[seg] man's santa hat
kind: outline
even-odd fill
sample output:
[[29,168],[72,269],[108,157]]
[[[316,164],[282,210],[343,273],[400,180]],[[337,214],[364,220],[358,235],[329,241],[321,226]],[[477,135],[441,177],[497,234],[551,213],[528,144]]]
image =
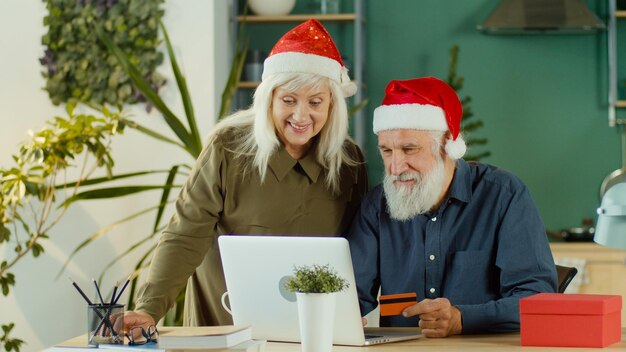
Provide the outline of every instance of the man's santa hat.
[[340,85],[346,98],[355,94],[357,87],[350,79],[339,52],[329,33],[318,20],[312,19],[299,25],[288,32],[278,41],[264,62],[262,78],[264,81],[268,76],[278,73],[309,73],[316,74],[330,78]]
[[442,131],[450,131],[451,138],[446,141],[445,149],[448,156],[454,159],[460,159],[465,153],[467,148],[463,138],[459,135],[462,112],[462,105],[456,93],[448,84],[434,77],[426,77],[408,80],[392,80],[386,88],[382,105],[376,108],[374,112],[373,129],[375,134],[383,130],[406,129]]

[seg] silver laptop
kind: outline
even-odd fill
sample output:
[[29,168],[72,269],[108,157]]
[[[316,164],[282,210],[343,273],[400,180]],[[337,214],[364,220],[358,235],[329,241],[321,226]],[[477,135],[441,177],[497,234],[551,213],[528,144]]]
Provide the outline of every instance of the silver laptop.
[[415,339],[423,336],[415,331],[385,331],[383,336],[379,330],[372,336],[367,336],[362,324],[348,242],[345,238],[331,237],[243,236],[225,235],[218,238],[228,294],[234,325],[251,325],[253,338],[275,341],[300,342],[300,337],[296,296],[285,289],[285,282],[292,273],[294,266],[318,264],[323,265],[329,264],[338,274],[347,279],[349,285],[348,289],[340,292],[337,298],[333,343],[340,345],[353,345],[358,346]]

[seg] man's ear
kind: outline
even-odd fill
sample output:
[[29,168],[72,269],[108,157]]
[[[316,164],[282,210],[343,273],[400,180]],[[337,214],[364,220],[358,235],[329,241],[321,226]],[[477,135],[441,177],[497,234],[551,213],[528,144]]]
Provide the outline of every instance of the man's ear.
[[450,131],[446,131],[442,136],[440,142],[440,157],[444,160],[449,157],[448,156],[445,148],[448,140],[451,139],[451,135]]

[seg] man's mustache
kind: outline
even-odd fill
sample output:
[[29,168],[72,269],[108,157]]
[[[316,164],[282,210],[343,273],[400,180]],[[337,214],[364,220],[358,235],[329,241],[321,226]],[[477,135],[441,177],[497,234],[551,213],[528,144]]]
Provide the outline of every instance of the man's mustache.
[[391,175],[388,176],[391,181],[409,181],[414,180],[419,182],[421,179],[421,175],[417,172],[404,172],[397,176]]

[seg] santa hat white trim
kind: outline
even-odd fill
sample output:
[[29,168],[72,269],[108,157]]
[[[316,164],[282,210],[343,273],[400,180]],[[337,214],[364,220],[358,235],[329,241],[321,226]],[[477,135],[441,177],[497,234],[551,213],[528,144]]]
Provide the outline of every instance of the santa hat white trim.
[[356,85],[350,81],[346,68],[341,65],[338,61],[330,58],[314,54],[310,54],[295,52],[285,52],[272,55],[265,59],[262,80],[271,75],[278,73],[310,73],[319,75],[330,78],[339,84],[342,88],[345,97],[353,96],[356,92]]
[[432,105],[414,104],[399,104],[395,105],[385,105],[377,107],[374,111],[373,126],[374,134],[382,130],[403,129],[432,130],[439,131],[448,131],[448,127],[444,111],[440,107]]
[[[375,134],[384,130],[403,129],[408,129],[438,131],[448,131],[449,129],[443,109],[437,106],[432,105],[414,104],[399,104],[395,105],[386,105],[380,106],[374,110],[373,129]],[[446,141],[445,150],[447,155],[454,160],[459,159],[465,154],[467,147],[465,141],[459,134],[455,140],[450,139]]]
[[456,160],[461,158],[465,155],[467,148],[466,144],[464,140],[460,134],[459,134],[455,140],[448,139],[446,142],[445,149],[447,155],[452,159]]

